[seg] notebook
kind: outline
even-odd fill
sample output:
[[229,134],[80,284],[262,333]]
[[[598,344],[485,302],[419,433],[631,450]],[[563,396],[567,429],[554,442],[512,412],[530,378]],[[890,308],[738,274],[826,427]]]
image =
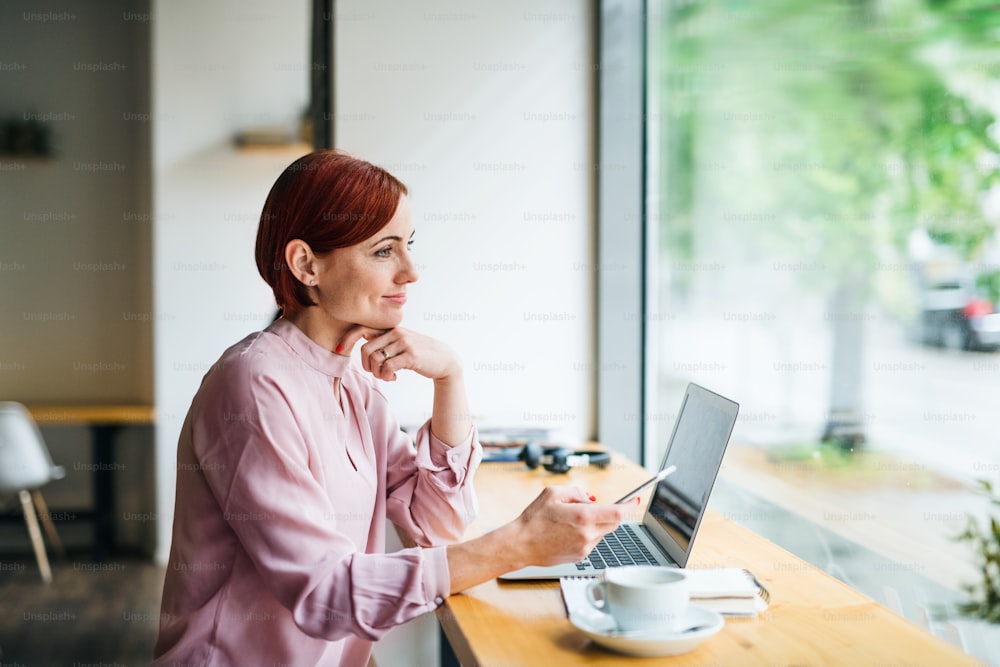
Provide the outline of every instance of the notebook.
[[[507,581],[597,576],[606,568],[648,559],[649,564],[679,567],[686,566],[733,429],[738,411],[738,403],[692,383],[687,386],[660,469],[676,464],[677,471],[658,483],[652,494],[641,521],[626,522],[603,539],[587,558],[580,562],[551,566],[531,566],[501,575],[499,579]],[[620,540],[626,541],[622,546],[614,543]]]

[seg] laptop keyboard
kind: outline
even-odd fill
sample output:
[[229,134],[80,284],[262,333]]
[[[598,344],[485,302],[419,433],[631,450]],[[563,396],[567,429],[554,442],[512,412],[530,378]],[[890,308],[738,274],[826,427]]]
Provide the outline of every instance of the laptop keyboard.
[[598,544],[585,560],[576,563],[576,569],[583,571],[590,567],[600,570],[610,567],[639,564],[657,564],[657,561],[639,538],[632,524],[622,524],[614,531],[604,536]]

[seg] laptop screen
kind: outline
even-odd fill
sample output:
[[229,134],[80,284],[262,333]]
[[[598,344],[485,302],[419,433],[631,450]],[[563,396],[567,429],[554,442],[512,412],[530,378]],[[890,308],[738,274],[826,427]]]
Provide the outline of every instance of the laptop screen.
[[661,468],[670,465],[677,465],[677,472],[661,481],[652,495],[643,522],[653,533],[672,559],[682,567],[686,565],[693,541],[703,516],[733,428],[738,410],[736,403],[694,384],[689,384],[682,403]]

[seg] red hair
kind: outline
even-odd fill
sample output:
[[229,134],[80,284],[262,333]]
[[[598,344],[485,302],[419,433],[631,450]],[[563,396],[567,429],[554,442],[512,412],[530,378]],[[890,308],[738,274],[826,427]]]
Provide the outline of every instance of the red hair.
[[292,274],[285,259],[285,247],[292,240],[301,239],[318,255],[359,243],[373,236],[392,219],[402,196],[407,193],[406,186],[385,170],[370,163],[333,150],[321,150],[306,155],[289,165],[274,183],[264,205],[258,229],[255,254],[258,271],[273,291],[278,306],[287,313],[315,304],[304,285]]

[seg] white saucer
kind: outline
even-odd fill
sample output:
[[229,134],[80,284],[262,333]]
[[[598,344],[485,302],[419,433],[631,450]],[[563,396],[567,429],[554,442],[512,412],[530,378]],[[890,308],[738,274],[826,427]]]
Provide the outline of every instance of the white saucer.
[[720,631],[725,623],[724,619],[718,612],[692,604],[690,604],[685,625],[692,626],[705,626],[697,630],[684,633],[675,633],[668,631],[656,632],[636,637],[626,637],[615,634],[616,624],[613,617],[589,606],[580,608],[570,613],[569,619],[572,624],[595,642],[606,648],[624,654],[638,656],[668,656],[682,654],[693,650],[704,640]]

